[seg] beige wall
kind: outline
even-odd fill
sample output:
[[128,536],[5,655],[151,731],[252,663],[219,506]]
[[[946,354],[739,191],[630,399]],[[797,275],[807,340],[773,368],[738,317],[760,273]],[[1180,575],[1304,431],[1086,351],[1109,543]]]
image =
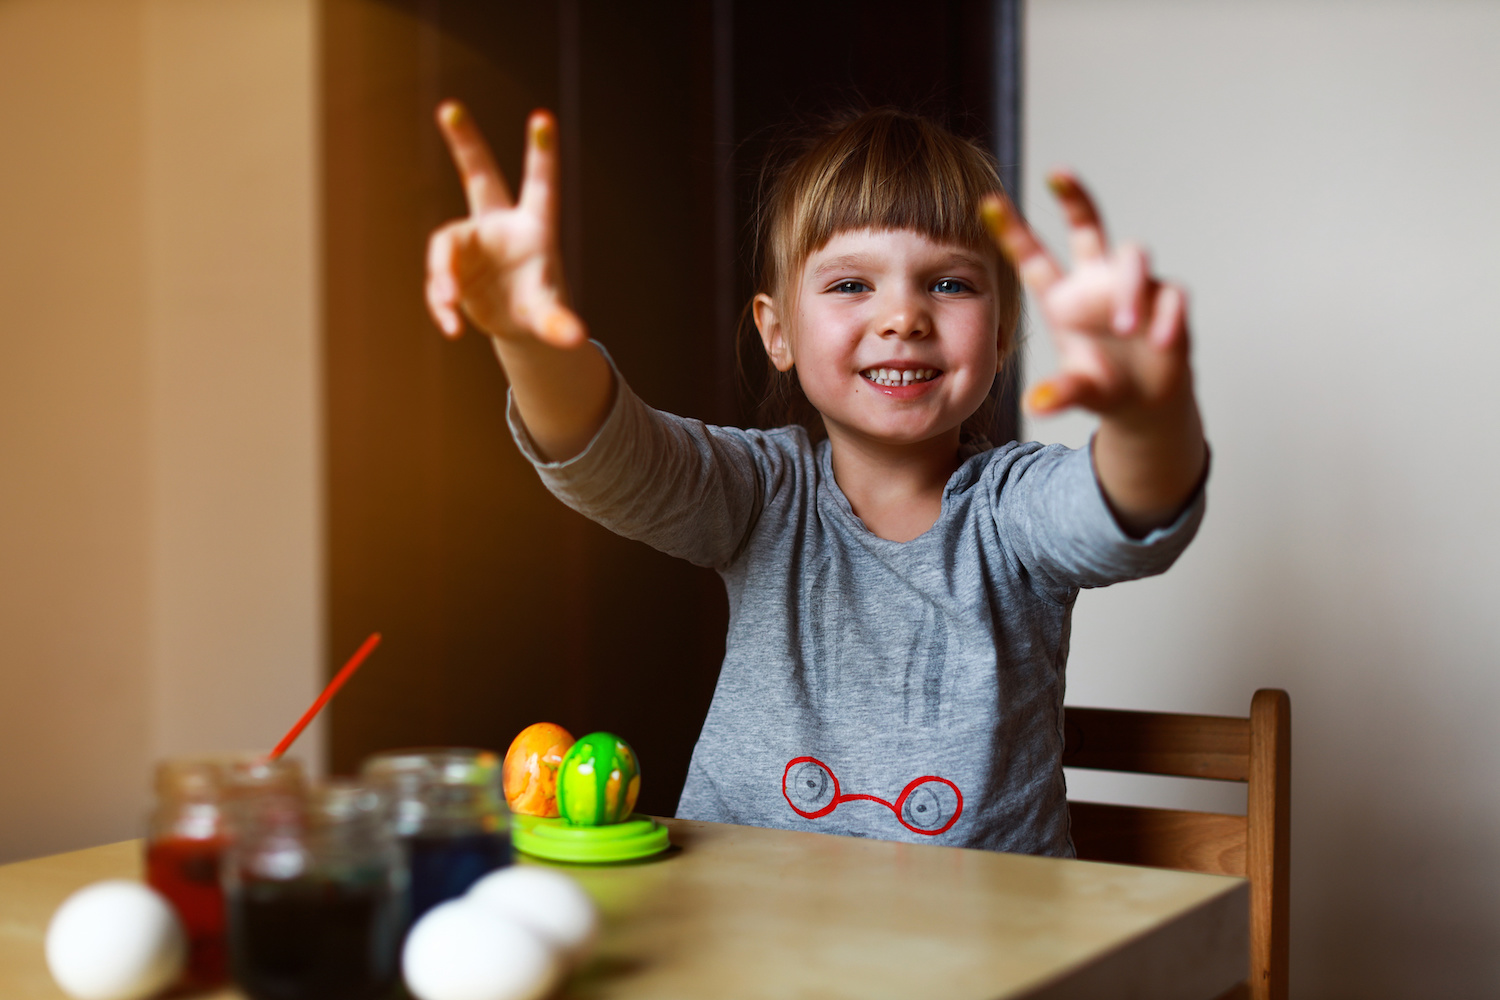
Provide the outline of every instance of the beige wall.
[[[314,116],[314,5],[308,0],[5,0],[0,6],[0,432],[0,755],[0,860],[137,835],[147,806],[150,763],[166,753],[270,745],[316,692],[321,656]],[[319,757],[319,733],[301,751]]]
[[[1181,277],[1192,289],[1201,393],[1215,458],[1208,517],[1198,541],[1166,577],[1081,596],[1076,610],[1069,702],[1243,714],[1255,686],[1284,686],[1293,699],[1292,987],[1297,998],[1451,998],[1500,996],[1500,791],[1495,716],[1500,709],[1496,496],[1500,491],[1500,416],[1493,380],[1500,363],[1500,185],[1494,180],[1500,157],[1500,5],[1459,2],[1287,2],[1244,4],[1134,0],[1033,0],[1028,9],[1027,206],[1056,243],[1060,231],[1040,179],[1047,165],[1073,163],[1096,188],[1116,232],[1148,241],[1164,273]],[[1089,421],[1074,418],[1033,424],[1033,435],[1081,444]],[[1210,790],[1175,797],[1145,780],[1147,794],[1171,802],[1233,803],[1237,797]],[[1053,364],[1038,330],[1027,362],[1033,379]],[[1074,781],[1074,789],[1104,796],[1122,793],[1122,781]]]
[[0,288],[0,624],[0,754],[0,859],[127,835],[138,817],[151,741],[150,638],[150,463],[145,268],[141,251],[144,118],[139,50],[140,12],[132,5],[9,1],[0,5]]

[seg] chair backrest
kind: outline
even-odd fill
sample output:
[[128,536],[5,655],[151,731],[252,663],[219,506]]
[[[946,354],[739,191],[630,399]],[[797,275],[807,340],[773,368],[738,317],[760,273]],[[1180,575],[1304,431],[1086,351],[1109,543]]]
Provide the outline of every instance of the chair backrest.
[[1247,877],[1251,884],[1251,978],[1236,994],[1259,1000],[1286,1000],[1288,985],[1288,930],[1290,763],[1290,701],[1285,691],[1264,688],[1254,694],[1249,718],[1191,715],[1066,707],[1064,765],[1071,767],[1246,782],[1248,787],[1246,816],[1069,801],[1073,837],[1079,858]]

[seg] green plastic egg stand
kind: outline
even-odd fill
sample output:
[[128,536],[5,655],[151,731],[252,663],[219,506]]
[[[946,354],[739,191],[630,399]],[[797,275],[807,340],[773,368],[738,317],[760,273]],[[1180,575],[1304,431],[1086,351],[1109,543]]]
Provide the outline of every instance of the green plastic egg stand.
[[597,732],[577,740],[564,756],[558,770],[557,797],[561,818],[546,818],[517,814],[512,819],[512,843],[517,850],[545,860],[586,864],[603,864],[636,861],[658,854],[670,846],[668,828],[639,813],[620,818],[615,811],[625,802],[622,787],[638,781],[639,771],[633,749],[611,733]]
[[515,814],[512,819],[512,841],[517,850],[544,860],[574,863],[599,864],[637,861],[658,854],[670,846],[668,829],[649,817],[634,814],[622,822],[596,826],[576,825],[563,818],[546,818]]

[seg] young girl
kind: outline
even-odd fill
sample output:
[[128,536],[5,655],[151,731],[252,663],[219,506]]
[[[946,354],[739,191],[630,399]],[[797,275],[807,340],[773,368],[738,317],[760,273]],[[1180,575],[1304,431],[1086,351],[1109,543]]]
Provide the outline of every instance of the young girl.
[[[562,501],[613,530],[719,572],[730,594],[726,656],[677,811],[686,818],[1065,856],[1072,855],[1061,763],[1064,674],[1071,610],[1078,590],[1164,571],[1190,540],[1202,516],[1206,450],[1192,387],[1183,293],[1153,278],[1141,249],[1109,246],[1089,197],[1067,173],[1051,179],[1071,225],[1072,272],[1058,266],[1007,202],[988,154],[922,119],[896,112],[871,112],[825,134],[779,173],[761,210],[760,278],[752,315],[772,366],[794,377],[828,433],[816,446],[800,425],[767,431],[712,427],[643,405],[567,304],[558,252],[556,123],[545,111],[531,117],[522,188],[515,202],[464,108],[449,102],[437,114],[466,189],[471,215],[438,229],[429,243],[427,304],[444,334],[459,336],[464,315],[489,335],[511,384],[509,420],[518,444]],[[1083,406],[1101,418],[1090,450],[1012,443],[997,448],[964,433],[1013,347],[1019,306],[1017,271],[1038,302],[1059,348],[1061,371],[1030,394],[1034,413]]]

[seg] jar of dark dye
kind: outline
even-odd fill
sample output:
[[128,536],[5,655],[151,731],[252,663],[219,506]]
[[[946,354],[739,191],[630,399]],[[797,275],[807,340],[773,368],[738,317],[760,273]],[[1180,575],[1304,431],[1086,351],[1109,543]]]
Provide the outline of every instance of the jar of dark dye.
[[390,802],[378,789],[355,782],[331,782],[299,796],[263,795],[242,800],[232,812],[232,837],[223,870],[227,901],[232,979],[251,1000],[383,1000],[398,983],[400,943],[406,926],[407,874],[404,853],[392,830]]

